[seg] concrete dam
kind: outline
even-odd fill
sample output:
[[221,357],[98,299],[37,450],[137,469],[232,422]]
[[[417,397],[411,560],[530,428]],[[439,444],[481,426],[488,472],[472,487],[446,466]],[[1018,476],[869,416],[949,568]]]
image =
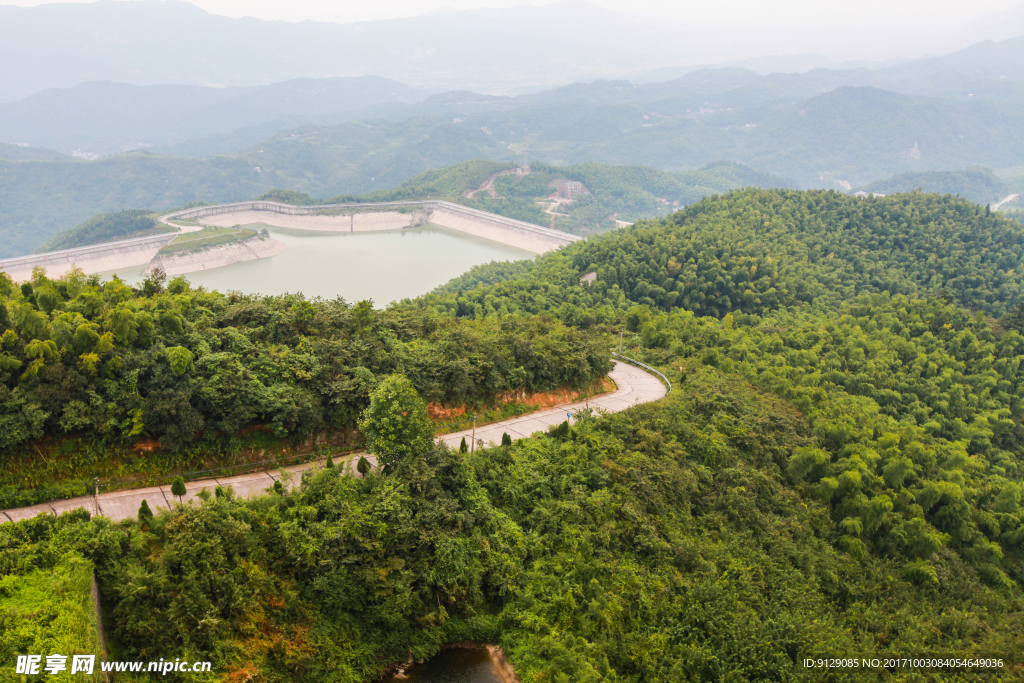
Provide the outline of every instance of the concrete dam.
[[[227,227],[257,223],[266,223],[284,228],[333,232],[367,232],[405,229],[430,223],[538,254],[581,240],[581,237],[440,200],[347,204],[296,206],[267,201],[252,201],[194,208],[163,215],[158,220],[176,232],[1,260],[0,269],[17,281],[28,280],[35,266],[44,267],[50,277],[60,277],[76,265],[88,274],[138,266],[160,264],[160,249],[182,233],[199,229],[177,224],[173,221],[188,221],[216,227]],[[257,252],[244,244],[231,243],[209,248],[202,258],[193,258],[192,272],[219,264],[274,256],[279,250],[267,249]],[[187,266],[176,272],[190,272]]]
[[[440,200],[362,204],[357,203],[307,206],[296,206],[266,201],[253,201],[191,209],[162,216],[161,221],[173,227],[173,220],[196,220],[208,225],[223,227],[260,222],[270,222],[281,227],[347,232],[356,232],[399,229],[431,223],[537,253],[543,253],[582,239],[578,236]],[[269,220],[266,212],[277,215]]]

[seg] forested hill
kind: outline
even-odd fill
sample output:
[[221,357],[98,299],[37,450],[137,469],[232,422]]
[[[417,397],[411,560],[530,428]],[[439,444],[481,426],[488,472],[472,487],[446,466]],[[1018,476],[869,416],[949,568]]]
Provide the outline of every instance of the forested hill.
[[100,214],[72,229],[59,233],[35,250],[36,254],[91,245],[139,237],[171,231],[172,228],[159,224],[155,215],[143,209],[136,209]]
[[[608,317],[639,303],[667,311],[681,307],[700,315],[724,316],[731,312],[761,314],[776,309],[812,303],[834,306],[863,294],[885,292],[915,296],[939,296],[964,307],[1000,317],[1021,297],[1024,280],[1024,226],[961,198],[915,193],[867,199],[849,197],[833,191],[799,191],[746,189],[707,198],[662,220],[649,221],[561,249],[501,283],[492,273],[508,269],[502,263],[479,267],[418,301],[419,305],[432,306],[461,315],[490,315],[518,311],[540,312],[563,304],[569,318],[573,309],[584,307]],[[581,288],[577,278],[590,271],[598,272],[596,283]],[[496,284],[478,289],[477,282]]]

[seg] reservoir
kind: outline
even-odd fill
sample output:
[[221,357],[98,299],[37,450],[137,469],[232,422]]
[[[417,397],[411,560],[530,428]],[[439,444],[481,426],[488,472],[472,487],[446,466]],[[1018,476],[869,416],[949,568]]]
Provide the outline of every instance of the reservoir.
[[[270,295],[301,292],[309,298],[318,296],[331,299],[340,296],[351,303],[371,298],[380,309],[392,301],[421,295],[463,273],[475,265],[496,261],[532,259],[535,253],[429,223],[420,227],[386,231],[346,233],[284,228],[262,224],[251,224],[243,227],[257,230],[266,229],[272,237],[286,245],[286,250],[276,256],[185,274],[193,285],[224,292],[229,290]],[[116,272],[129,284],[141,282],[142,265]],[[105,280],[115,273],[100,273]]]

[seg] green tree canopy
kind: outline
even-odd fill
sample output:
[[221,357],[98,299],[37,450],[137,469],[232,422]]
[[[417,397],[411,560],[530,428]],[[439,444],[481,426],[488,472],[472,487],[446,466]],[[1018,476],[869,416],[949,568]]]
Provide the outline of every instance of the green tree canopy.
[[358,427],[365,437],[368,450],[376,456],[383,466],[393,466],[404,460],[429,450],[433,442],[433,428],[426,413],[426,404],[406,377],[394,374],[383,379],[371,393],[369,405],[363,415]]

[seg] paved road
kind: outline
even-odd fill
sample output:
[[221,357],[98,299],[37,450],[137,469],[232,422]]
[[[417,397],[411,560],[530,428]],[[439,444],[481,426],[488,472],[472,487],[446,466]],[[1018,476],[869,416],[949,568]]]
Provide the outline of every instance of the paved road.
[[[634,405],[659,399],[666,395],[666,388],[653,374],[624,363],[617,362],[609,376],[616,382],[616,391],[589,400],[566,404],[476,428],[476,441],[485,445],[499,443],[503,434],[508,433],[513,440],[527,437],[536,432],[545,430],[566,420],[568,415],[579,410],[618,412]],[[0,522],[17,521],[41,514],[58,514],[83,507],[93,514],[100,514],[116,521],[137,516],[141,502],[145,499],[153,512],[169,508],[174,499],[168,485],[104,493],[97,498],[86,496],[0,512]],[[212,491],[216,486],[231,487],[239,497],[249,497],[262,494],[278,480],[289,488],[299,483],[303,470],[322,467],[323,460],[288,467],[232,476],[199,480],[187,483],[184,500],[190,500],[202,489]],[[455,449],[464,437],[471,442],[472,429],[441,436],[439,440]],[[353,453],[338,461],[337,466],[354,469],[354,462],[364,453]],[[375,464],[371,455],[367,457]]]

